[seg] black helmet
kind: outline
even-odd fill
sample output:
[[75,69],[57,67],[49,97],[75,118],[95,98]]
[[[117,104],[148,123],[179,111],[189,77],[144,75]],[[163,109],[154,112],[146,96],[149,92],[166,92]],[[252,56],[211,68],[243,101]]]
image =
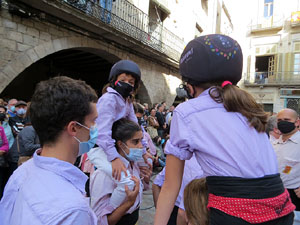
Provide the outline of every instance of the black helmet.
[[121,60],[116,63],[115,63],[111,69],[109,76],[109,81],[113,80],[114,79],[119,75],[123,73],[125,73],[133,75],[135,78],[137,83],[140,81],[141,77],[141,72],[139,67],[135,62],[128,60]]
[[184,80],[191,81],[198,83],[214,82],[223,81],[229,81],[235,84],[241,79],[243,62],[243,57],[241,49],[239,45],[236,41],[229,37],[224,35],[216,34],[210,34],[212,35],[207,35],[196,38],[188,43],[183,52],[181,56],[180,63],[180,73]]

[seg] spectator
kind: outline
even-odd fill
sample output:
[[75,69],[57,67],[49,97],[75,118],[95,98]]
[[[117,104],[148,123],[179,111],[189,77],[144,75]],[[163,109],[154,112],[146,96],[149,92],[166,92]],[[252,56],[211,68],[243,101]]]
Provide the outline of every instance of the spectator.
[[[41,147],[40,144],[39,138],[30,122],[26,124],[24,128],[19,134],[16,138],[17,140],[17,147],[19,158],[18,162],[18,166],[22,165],[25,161],[29,160],[33,155],[35,151]],[[30,113],[29,109],[26,114],[26,117],[30,118],[29,111]]]
[[17,104],[17,100],[15,99],[10,99],[8,102],[8,112],[7,112],[9,117],[14,117],[16,116],[15,111],[16,113],[15,106]]
[[281,133],[278,128],[277,125],[277,120],[276,115],[269,117],[267,123],[266,128],[266,132],[269,137],[269,138],[271,142],[271,143],[276,142],[276,140],[280,138]]
[[33,158],[29,160],[17,169],[10,178],[5,188],[4,194],[0,204],[0,218],[1,224],[16,224],[20,225],[35,224],[52,224],[77,225],[81,224],[90,225],[97,225],[97,219],[94,213],[89,206],[85,190],[85,184],[87,180],[87,176],[74,165],[77,157],[87,152],[95,143],[97,135],[97,130],[95,127],[95,121],[97,117],[97,113],[96,106],[97,96],[94,90],[83,81],[75,80],[63,76],[59,76],[39,83],[32,98],[30,109],[30,115],[33,126],[39,137],[42,147],[34,153]]
[[2,124],[3,129],[4,128],[7,139],[9,143],[9,148],[11,148],[14,142],[14,138],[11,127],[10,126],[8,122],[8,118],[6,112],[7,110],[5,106],[1,105],[0,106],[0,120]]
[[2,127],[3,117],[3,113],[0,113],[0,200],[2,197],[5,184],[7,167],[7,163],[5,157],[9,149],[9,145],[8,141],[6,137],[4,128]]
[[23,101],[19,101],[15,104],[16,116],[12,117],[9,118],[9,125],[11,126],[14,137],[16,137],[19,133],[24,127],[27,122],[29,122],[29,120],[27,117],[26,119],[27,103]]
[[158,129],[157,127],[158,135],[163,138],[164,134],[164,132],[167,126],[166,125],[165,119],[163,113],[164,109],[164,105],[160,104],[159,106],[158,104],[158,109],[156,113],[156,117],[159,124],[159,125]]
[[150,115],[149,108],[148,104],[146,103],[142,104],[144,105],[144,114],[148,116]]
[[277,114],[277,126],[281,133],[280,138],[273,142],[273,147],[276,153],[278,161],[278,168],[284,187],[288,190],[293,203],[296,207],[296,211],[300,211],[300,179],[299,175],[300,169],[300,161],[299,163],[300,155],[300,133],[297,128],[300,124],[300,121],[297,112],[292,109],[285,108]]
[[157,136],[158,136],[157,128],[159,127],[159,124],[155,115],[156,115],[156,111],[155,108],[152,108],[150,112],[150,114],[148,118],[148,124],[147,131],[152,139],[153,139]]
[[169,111],[166,116],[166,122],[169,127],[170,125],[171,119],[173,115],[173,110],[174,112],[175,106],[173,105],[171,105],[169,109]]
[[143,141],[142,139],[143,144],[146,148],[147,152],[151,154],[151,156],[154,156],[156,153],[156,149],[152,141],[151,137],[145,130],[143,124],[141,124],[140,123],[140,119],[143,118],[144,110],[143,106],[141,104],[137,103],[136,103],[133,105],[134,107],[135,114],[140,124],[143,132]]

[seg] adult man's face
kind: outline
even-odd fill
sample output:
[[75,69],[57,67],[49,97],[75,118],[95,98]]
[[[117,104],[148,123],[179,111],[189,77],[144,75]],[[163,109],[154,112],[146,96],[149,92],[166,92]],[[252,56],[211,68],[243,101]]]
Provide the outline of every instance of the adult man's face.
[[293,133],[298,130],[297,129],[299,125],[299,121],[297,113],[294,110],[290,109],[282,109],[277,115],[278,128],[282,134],[287,134]]
[[16,112],[18,116],[22,117],[26,115],[25,114],[27,110],[27,106],[25,105],[19,105],[14,108],[16,108]]
[[[90,128],[96,124],[96,120],[98,116],[98,115],[96,107],[96,103],[90,103],[91,111],[85,118],[83,125],[89,128]],[[81,141],[84,142],[89,140],[90,136],[90,131],[84,127],[81,127],[79,124],[79,129],[77,138]]]
[[16,105],[17,101],[16,99],[12,99],[9,101],[8,108],[11,112],[12,111],[14,110],[11,110],[11,107]]

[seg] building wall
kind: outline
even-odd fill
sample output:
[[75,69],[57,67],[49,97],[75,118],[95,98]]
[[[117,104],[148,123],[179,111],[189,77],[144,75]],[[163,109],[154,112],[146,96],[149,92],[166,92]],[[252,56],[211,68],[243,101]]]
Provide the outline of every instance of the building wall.
[[163,66],[145,59],[129,53],[105,42],[91,38],[86,36],[35,18],[21,18],[17,16],[13,16],[5,9],[0,10],[0,93],[4,90],[7,85],[15,79],[18,75],[32,64],[49,55],[62,50],[76,48],[90,48],[97,49],[107,53],[103,56],[107,60],[113,63],[117,59],[129,59],[138,63],[142,72],[142,81],[144,85],[148,94],[151,102],[147,103],[159,102],[166,100],[168,104],[172,103],[176,96],[175,89],[180,84],[179,75]]
[[[254,82],[255,78],[255,65],[257,56],[262,56],[275,55],[276,59],[275,72],[278,80],[271,85],[270,84],[270,80],[275,78],[271,76],[263,85],[249,86],[246,85],[245,89],[253,94],[257,102],[264,104],[273,104],[273,111],[277,112],[286,106],[286,96],[281,95],[282,88],[295,89],[300,89],[300,81],[294,80],[287,84],[286,81],[290,79],[295,79],[293,63],[294,59],[293,57],[295,50],[295,43],[300,42],[300,26],[292,26],[291,21],[291,14],[299,9],[300,5],[298,0],[289,0],[288,5],[286,0],[274,0],[273,13],[273,18],[264,18],[264,0],[257,0],[252,2],[253,12],[252,18],[250,18],[249,23],[252,27],[252,30],[249,25],[248,37],[249,49],[246,56],[248,59],[245,74],[250,72],[248,78],[250,83]],[[289,98],[296,98],[300,97],[291,95]],[[271,23],[273,27],[270,29]]]

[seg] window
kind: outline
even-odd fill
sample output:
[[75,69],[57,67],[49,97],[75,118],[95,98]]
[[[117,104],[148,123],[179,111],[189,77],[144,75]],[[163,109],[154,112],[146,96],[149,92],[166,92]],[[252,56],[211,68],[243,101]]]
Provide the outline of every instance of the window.
[[299,103],[300,99],[298,98],[286,98],[286,108],[289,108],[295,110],[299,115],[300,111],[300,105]]
[[263,104],[264,111],[267,112],[273,113],[273,104]]
[[294,69],[294,75],[296,75],[300,74],[300,53],[295,53],[294,56],[294,66],[293,71]]
[[264,17],[267,18],[273,16],[273,0],[264,0]]

